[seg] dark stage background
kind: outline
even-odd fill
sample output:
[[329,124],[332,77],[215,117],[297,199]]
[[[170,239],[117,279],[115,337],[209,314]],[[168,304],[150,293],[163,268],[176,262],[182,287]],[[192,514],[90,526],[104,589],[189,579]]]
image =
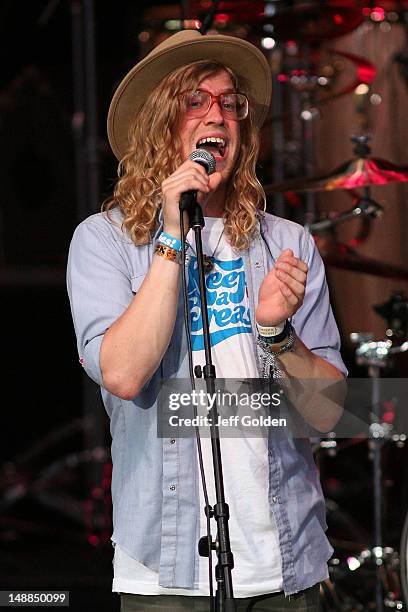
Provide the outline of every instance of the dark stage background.
[[[33,0],[25,3],[3,0],[0,4],[0,54],[3,59],[0,77],[0,169],[2,202],[0,218],[0,289],[5,318],[2,331],[3,413],[0,452],[0,590],[71,590],[71,610],[118,610],[117,597],[111,594],[110,496],[109,425],[96,387],[86,381],[79,364],[65,284],[65,267],[70,238],[78,221],[97,210],[110,192],[116,176],[116,163],[108,145],[105,130],[106,114],[115,86],[126,71],[164,35],[163,22],[180,16],[178,3],[138,1],[93,2]],[[393,30],[382,29],[366,12],[360,26],[341,35],[314,39],[308,51],[328,53],[330,48],[356,53],[376,64],[378,74],[363,98],[354,91],[321,105],[320,119],[310,124],[298,120],[300,112],[320,106],[315,99],[306,99],[295,88],[288,93],[276,76],[276,56],[264,47],[275,73],[276,90],[297,120],[283,116],[281,132],[272,116],[264,129],[259,173],[265,184],[304,174],[311,176],[328,171],[352,157],[351,134],[372,133],[372,152],[399,165],[408,163],[406,110],[408,106],[405,64],[395,62],[396,53],[407,53],[400,2],[396,4],[398,20],[388,20]],[[315,452],[328,502],[329,536],[336,550],[332,579],[342,602],[337,609],[326,597],[326,610],[373,610],[375,570],[369,562],[351,570],[349,560],[372,546],[373,520],[372,464],[369,444],[364,440],[337,440],[335,449],[316,444]],[[349,338],[352,331],[372,332],[375,339],[383,339],[388,325],[372,307],[407,289],[408,273],[355,271],[328,264],[329,286],[343,341],[343,356],[352,375],[367,376],[367,368],[355,365],[354,347]],[[407,187],[403,181],[388,187],[373,186],[372,194],[385,209],[384,219],[373,222],[357,253],[399,267],[407,266]],[[384,537],[386,546],[399,552],[404,521],[408,508],[407,449],[402,441],[386,443],[383,450]],[[281,193],[268,192],[268,210],[304,223],[312,209],[315,218],[344,211],[353,205],[348,193],[338,191],[282,199]],[[94,20],[96,81],[93,132],[89,135],[89,101],[78,99],[78,84],[85,98],[91,89],[89,75],[81,77],[80,70],[86,69],[80,47],[87,37],[77,29],[88,9]],[[242,36],[259,45],[262,37],[250,19],[247,25],[236,16],[237,32],[218,21],[217,29]],[[353,240],[357,227],[345,224],[330,242]],[[355,70],[343,67],[334,86],[339,90],[354,79]],[[396,360],[392,374],[405,377],[407,369],[404,360]],[[386,579],[398,581],[398,561]],[[389,584],[387,589],[400,597],[400,587]],[[371,3],[349,3],[360,10]],[[330,2],[319,3],[323,14]]]

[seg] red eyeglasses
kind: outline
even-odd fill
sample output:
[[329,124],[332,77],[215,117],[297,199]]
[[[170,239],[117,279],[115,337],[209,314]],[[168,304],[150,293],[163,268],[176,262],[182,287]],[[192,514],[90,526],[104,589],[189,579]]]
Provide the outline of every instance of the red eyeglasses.
[[223,93],[217,96],[205,90],[196,90],[181,94],[185,105],[185,112],[188,117],[200,117],[206,115],[214,102],[217,102],[221,110],[223,117],[234,120],[242,120],[247,117],[249,105],[247,97],[241,93]]

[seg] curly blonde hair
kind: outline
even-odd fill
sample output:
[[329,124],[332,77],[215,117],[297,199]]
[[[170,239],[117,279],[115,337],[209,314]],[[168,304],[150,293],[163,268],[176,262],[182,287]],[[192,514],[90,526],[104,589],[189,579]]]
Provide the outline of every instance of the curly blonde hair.
[[[108,211],[118,206],[123,215],[123,227],[136,245],[149,243],[157,228],[161,199],[161,185],[164,179],[174,172],[184,160],[181,156],[181,145],[177,128],[182,112],[181,92],[194,89],[204,79],[222,70],[229,73],[236,90],[247,94],[245,84],[230,69],[215,61],[202,60],[181,67],[170,73],[151,93],[135,118],[129,132],[129,148],[118,168],[118,179],[112,196],[102,205],[102,210]],[[265,205],[265,193],[256,176],[256,165],[259,149],[259,129],[254,125],[250,108],[248,117],[240,123],[241,147],[235,170],[227,187],[225,207],[223,213],[225,232],[229,242],[235,249],[247,249],[257,229],[257,211]]]

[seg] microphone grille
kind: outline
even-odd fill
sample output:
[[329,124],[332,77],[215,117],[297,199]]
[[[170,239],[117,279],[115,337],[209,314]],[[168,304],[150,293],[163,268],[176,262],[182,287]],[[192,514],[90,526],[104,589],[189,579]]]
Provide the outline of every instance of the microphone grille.
[[207,174],[211,174],[215,172],[216,166],[216,162],[214,156],[209,152],[205,149],[199,148],[189,154],[189,159],[198,163],[202,165],[206,170]]

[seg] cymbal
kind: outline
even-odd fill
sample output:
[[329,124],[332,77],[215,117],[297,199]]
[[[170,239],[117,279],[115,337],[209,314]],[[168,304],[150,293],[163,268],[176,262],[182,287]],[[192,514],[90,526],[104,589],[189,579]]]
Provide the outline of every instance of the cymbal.
[[364,18],[361,7],[356,2],[348,0],[328,0],[324,1],[300,1],[289,6],[287,1],[275,2],[275,14],[270,16],[265,15],[265,21],[274,25],[273,37],[283,41],[292,40],[313,43],[342,36],[354,30],[363,22]]
[[303,191],[307,192],[318,191],[329,191],[341,189],[351,189],[373,185],[382,185],[394,182],[404,182],[408,181],[408,166],[401,166],[397,165],[378,157],[359,157],[348,161],[338,167],[330,173],[319,177],[301,177],[273,184],[267,185],[265,188],[266,193],[293,191]]
[[315,237],[316,245],[321,255],[323,260],[328,266],[381,277],[408,281],[408,268],[379,261],[359,254],[350,247],[342,243],[338,243],[323,237]]
[[[266,8],[264,0],[219,0],[215,13],[215,19],[217,23],[217,15],[222,15],[224,22],[251,24],[262,33],[266,31],[262,28],[266,24],[273,24],[273,37],[278,40],[285,41],[291,40],[309,43],[338,37],[350,32],[358,27],[363,22],[364,18],[362,7],[352,0],[308,0],[298,0],[289,6],[287,0],[277,0]],[[201,19],[203,14],[210,7],[210,3],[206,2],[207,6],[205,10],[203,0],[190,0],[189,15],[193,18]]]

